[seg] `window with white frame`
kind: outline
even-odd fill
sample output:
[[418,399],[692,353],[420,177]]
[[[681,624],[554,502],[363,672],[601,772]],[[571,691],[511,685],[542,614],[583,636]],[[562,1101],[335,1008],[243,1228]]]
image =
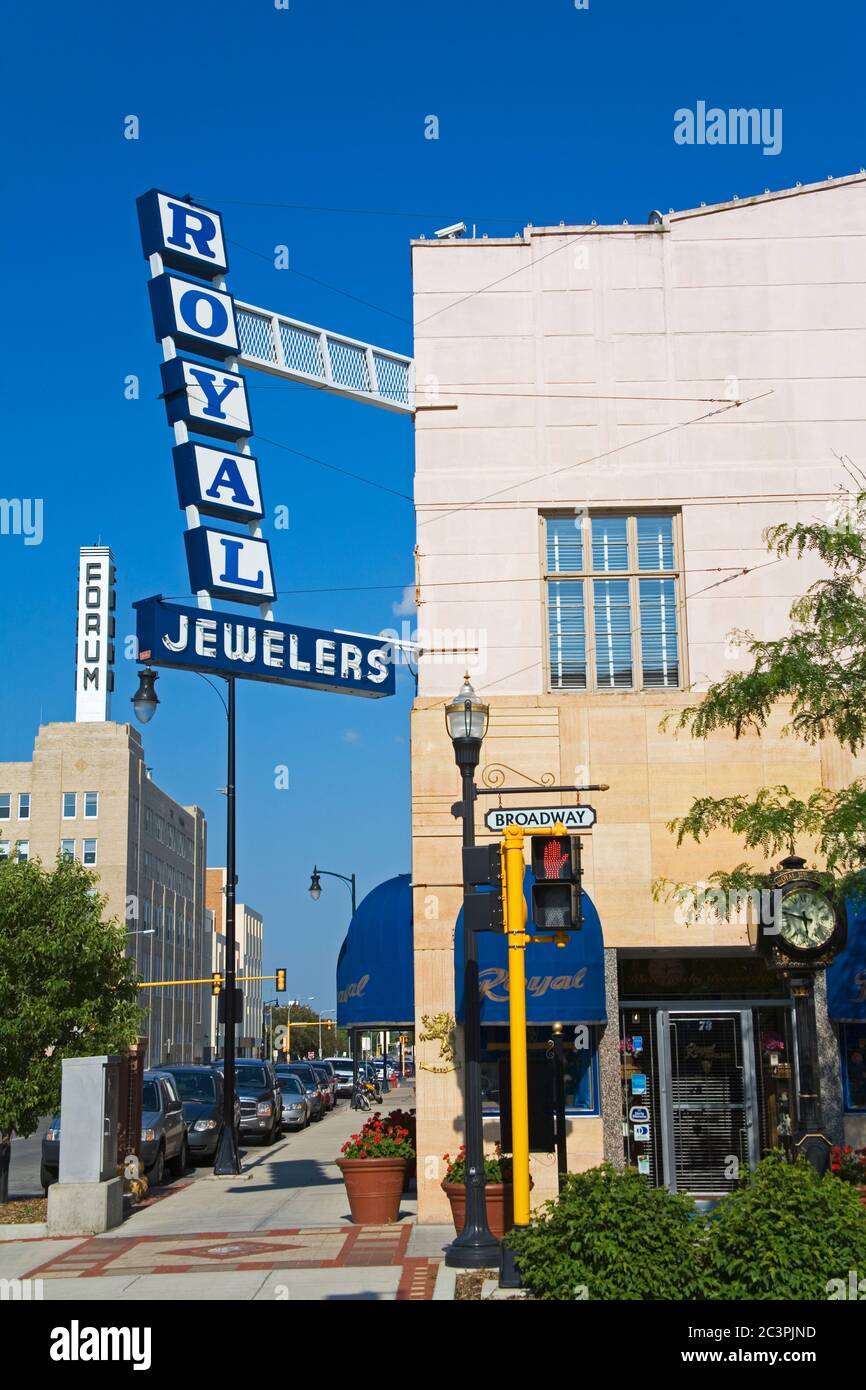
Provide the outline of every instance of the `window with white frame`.
[[4,841],[0,840],[0,858],[5,859],[9,858],[10,854],[10,843],[8,840]]
[[90,819],[98,817],[98,792],[94,791],[86,791],[84,794],[84,817]]
[[31,797],[29,792],[23,792],[18,794],[18,818],[22,820],[30,818],[31,810]]
[[64,819],[76,818],[77,810],[77,794],[74,792],[63,792],[63,809],[62,813]]
[[82,862],[86,865],[97,865],[97,839],[83,839],[83,849]]
[[16,842],[16,858],[19,863],[28,862],[30,855],[29,840],[20,840]]
[[60,850],[61,858],[65,860],[71,860],[75,858],[75,839],[63,838],[60,842]]
[[9,820],[11,816],[12,793],[0,793],[0,820]]
[[583,512],[545,516],[545,557],[550,685],[553,690],[625,690],[678,688],[681,682],[679,611],[680,566],[676,519],[673,513],[608,514]]

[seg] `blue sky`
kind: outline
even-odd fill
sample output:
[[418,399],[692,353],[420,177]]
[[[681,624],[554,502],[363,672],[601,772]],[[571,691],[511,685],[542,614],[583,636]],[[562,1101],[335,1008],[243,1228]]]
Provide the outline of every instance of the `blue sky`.
[[[0,536],[3,578],[0,760],[28,758],[38,722],[73,718],[75,576],[79,544],[109,543],[118,562],[118,635],[133,631],[131,602],[153,592],[182,596],[189,589],[164,411],[134,207],[136,196],[154,185],[220,209],[231,250],[228,286],[237,297],[395,349],[412,352],[409,239],[461,219],[492,235],[512,235],[528,223],[645,221],[651,208],[680,208],[851,173],[864,164],[863,18],[847,0],[769,6],[593,0],[581,11],[569,0],[467,0],[460,6],[340,0],[226,3],[49,3],[7,16],[7,73],[3,81],[6,205],[3,221],[5,438],[2,496],[44,498],[44,539],[38,547]],[[393,700],[375,701],[247,684],[239,692],[239,893],[266,915],[266,966],[288,965],[290,992],[333,1006],[335,955],[347,921],[348,893],[330,879],[316,905],[306,893],[311,863],[358,876],[361,891],[410,866],[408,719],[413,685],[404,672]],[[364,486],[290,452],[258,445],[267,505],[287,504],[291,528],[270,534],[283,621],[372,632],[389,625],[412,572],[413,518],[409,501],[413,468],[412,426],[403,418],[248,372],[256,433],[393,489]],[[147,760],[165,790],[208,813],[211,863],[223,862],[224,717],[214,694],[191,674],[163,673],[159,716],[144,734]],[[782,109],[782,148],[683,146],[673,140],[674,111],[698,103]],[[120,660],[113,717],[126,720],[137,668]],[[273,268],[277,244],[288,245],[291,270]],[[124,400],[124,378],[140,378],[141,399]],[[290,767],[289,790],[273,787],[277,764]],[[139,117],[139,139],[123,138],[128,115]],[[425,139],[425,120],[438,117],[439,139]]]

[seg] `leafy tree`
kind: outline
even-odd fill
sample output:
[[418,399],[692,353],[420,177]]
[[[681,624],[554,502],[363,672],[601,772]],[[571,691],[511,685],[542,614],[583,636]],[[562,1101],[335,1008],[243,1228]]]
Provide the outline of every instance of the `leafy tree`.
[[59,859],[54,870],[47,870],[37,861],[19,863],[11,858],[0,859],[0,1201],[7,1200],[12,1131],[25,1137],[34,1132],[41,1117],[59,1110],[62,1058],[119,1052],[136,1039],[140,1020],[133,962],[125,956],[125,931],[116,923],[101,920],[106,900],[95,892],[96,877],[75,860]]
[[[303,1057],[310,1051],[319,1052],[319,1022],[320,1014],[309,1006],[293,1001],[290,1005],[274,1008],[272,1019],[277,1044],[285,1034],[276,1033],[277,1029],[285,1029],[287,1021],[291,1021],[290,1036],[290,1053],[293,1058]],[[344,1030],[335,1030],[332,1021],[322,1021],[321,1036],[323,1055],[339,1054],[348,1050],[348,1033]],[[308,1022],[310,1027],[300,1026]]]
[[[701,739],[720,729],[731,729],[737,738],[750,729],[761,733],[776,705],[786,701],[790,713],[783,732],[813,744],[832,736],[855,756],[866,746],[866,490],[844,496],[835,521],[775,525],[763,533],[769,551],[780,557],[809,553],[822,560],[826,572],[792,605],[790,633],[776,640],[761,640],[744,631],[735,634],[753,663],[750,671],[732,673],[709,688],[699,701],[662,721]],[[859,778],[839,790],[819,787],[803,799],[782,785],[761,788],[752,796],[696,797],[686,814],[669,822],[679,845],[688,835],[699,842],[716,829],[726,829],[742,837],[747,850],[760,850],[766,861],[793,852],[799,838],[811,839],[825,864],[827,888],[842,895],[862,891],[862,871],[866,862],[866,779]],[[764,881],[762,871],[744,862],[729,872],[717,870],[708,878],[725,892],[758,886]],[[655,895],[681,893],[688,887],[658,880]]]

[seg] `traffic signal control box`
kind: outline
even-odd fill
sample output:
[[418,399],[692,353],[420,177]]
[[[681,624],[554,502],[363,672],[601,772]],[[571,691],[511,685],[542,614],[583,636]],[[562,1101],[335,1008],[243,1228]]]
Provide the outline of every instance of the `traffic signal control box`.
[[502,854],[501,845],[497,842],[481,846],[463,847],[464,912],[464,930],[469,931],[504,931]]

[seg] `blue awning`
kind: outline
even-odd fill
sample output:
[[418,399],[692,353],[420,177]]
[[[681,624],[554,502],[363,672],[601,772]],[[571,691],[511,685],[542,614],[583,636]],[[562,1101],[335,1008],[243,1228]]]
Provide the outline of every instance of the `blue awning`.
[[[584,891],[582,898],[584,924],[581,931],[570,934],[568,945],[561,949],[550,943],[531,943],[526,946],[527,1024],[548,1025],[554,1023],[602,1023],[607,1021],[604,976],[603,934],[598,914],[589,896]],[[481,931],[478,935],[479,975],[482,1025],[503,1025],[509,1022],[507,946],[505,934]],[[462,908],[457,919],[455,934],[455,1000],[457,1021],[463,1021],[463,913]],[[524,894],[527,903],[528,921],[531,925],[531,888],[535,878],[527,866],[524,879]]]
[[344,1028],[370,1027],[391,1028],[414,1026],[413,904],[410,874],[395,877],[378,885],[359,904],[353,916],[337,962],[337,1025]]
[[828,1014],[832,1021],[866,1022],[866,897],[847,898],[848,934],[846,948],[833,961],[826,971]]

